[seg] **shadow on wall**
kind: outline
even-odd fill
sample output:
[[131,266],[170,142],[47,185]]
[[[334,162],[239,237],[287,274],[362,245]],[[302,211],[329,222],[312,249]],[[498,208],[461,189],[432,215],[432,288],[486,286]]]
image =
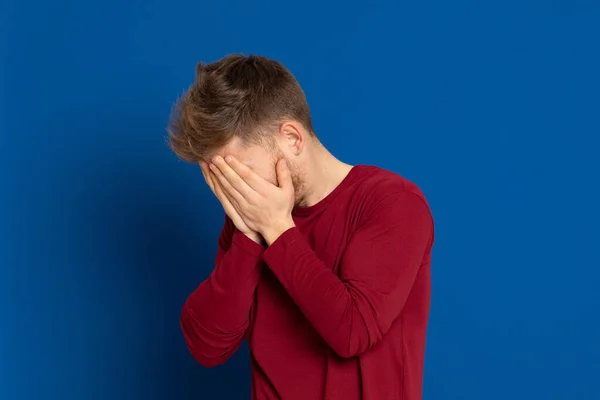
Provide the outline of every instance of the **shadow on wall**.
[[[206,369],[197,364],[187,350],[179,325],[180,310],[187,296],[212,270],[217,238],[223,221],[223,211],[204,185],[200,171],[177,160],[164,142],[165,133],[156,127],[164,126],[166,119],[150,118],[146,115],[112,115],[107,121],[118,121],[118,129],[106,121],[91,130],[86,122],[86,137],[76,139],[77,153],[64,154],[61,160],[55,194],[63,200],[59,209],[66,214],[60,217],[66,237],[65,250],[73,267],[68,272],[75,283],[68,288],[78,301],[75,323],[85,324],[77,330],[84,338],[75,357],[84,363],[73,373],[86,381],[79,389],[86,398],[176,399],[249,398],[250,372],[246,345],[223,366]],[[122,121],[137,121],[124,126]]]

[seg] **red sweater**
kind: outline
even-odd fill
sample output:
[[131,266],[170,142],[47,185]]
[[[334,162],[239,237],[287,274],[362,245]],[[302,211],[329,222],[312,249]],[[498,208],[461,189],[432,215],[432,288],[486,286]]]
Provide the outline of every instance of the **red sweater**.
[[357,165],[328,196],[314,206],[295,208],[293,214],[296,227],[287,230],[267,248],[254,242],[234,228],[228,216],[220,237],[215,270],[188,298],[182,310],[181,324],[188,347],[200,364],[209,367],[223,363],[237,350],[244,338],[248,341],[251,354],[252,372],[252,399],[319,400],[416,400],[421,398],[425,344],[430,298],[430,260],[434,237],[432,216],[423,194],[415,184],[396,174],[374,166]]

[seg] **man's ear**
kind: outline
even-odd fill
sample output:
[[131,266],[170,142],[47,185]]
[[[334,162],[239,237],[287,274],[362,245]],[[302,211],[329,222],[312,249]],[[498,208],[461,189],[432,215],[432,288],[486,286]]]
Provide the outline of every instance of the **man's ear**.
[[285,121],[280,125],[279,134],[280,144],[286,148],[290,153],[297,156],[303,151],[306,141],[306,135],[303,128],[301,124],[296,121]]

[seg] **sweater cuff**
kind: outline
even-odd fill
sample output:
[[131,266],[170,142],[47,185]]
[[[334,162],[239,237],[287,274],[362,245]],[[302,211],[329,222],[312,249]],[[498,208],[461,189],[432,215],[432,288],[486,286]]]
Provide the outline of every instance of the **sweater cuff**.
[[302,249],[302,243],[305,239],[300,231],[297,227],[292,227],[280,235],[270,246],[266,248],[262,254],[263,260],[272,268],[277,268],[277,266],[284,257],[291,247],[296,247],[299,243]]
[[255,257],[260,257],[263,253],[266,248],[262,245],[254,241],[237,229],[236,229],[233,236],[232,241],[232,245],[235,245],[240,248],[244,251]]

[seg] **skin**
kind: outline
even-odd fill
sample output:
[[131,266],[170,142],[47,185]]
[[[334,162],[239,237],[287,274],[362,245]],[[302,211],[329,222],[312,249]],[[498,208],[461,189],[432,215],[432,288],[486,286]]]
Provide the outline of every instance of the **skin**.
[[265,241],[268,246],[287,230],[295,226],[292,216],[292,208],[297,207],[306,207],[316,204],[325,197],[345,178],[352,166],[338,160],[330,153],[296,121],[284,121],[274,135],[275,143],[274,149],[260,146],[245,146],[236,138],[200,163],[205,180],[237,228],[257,243]]

